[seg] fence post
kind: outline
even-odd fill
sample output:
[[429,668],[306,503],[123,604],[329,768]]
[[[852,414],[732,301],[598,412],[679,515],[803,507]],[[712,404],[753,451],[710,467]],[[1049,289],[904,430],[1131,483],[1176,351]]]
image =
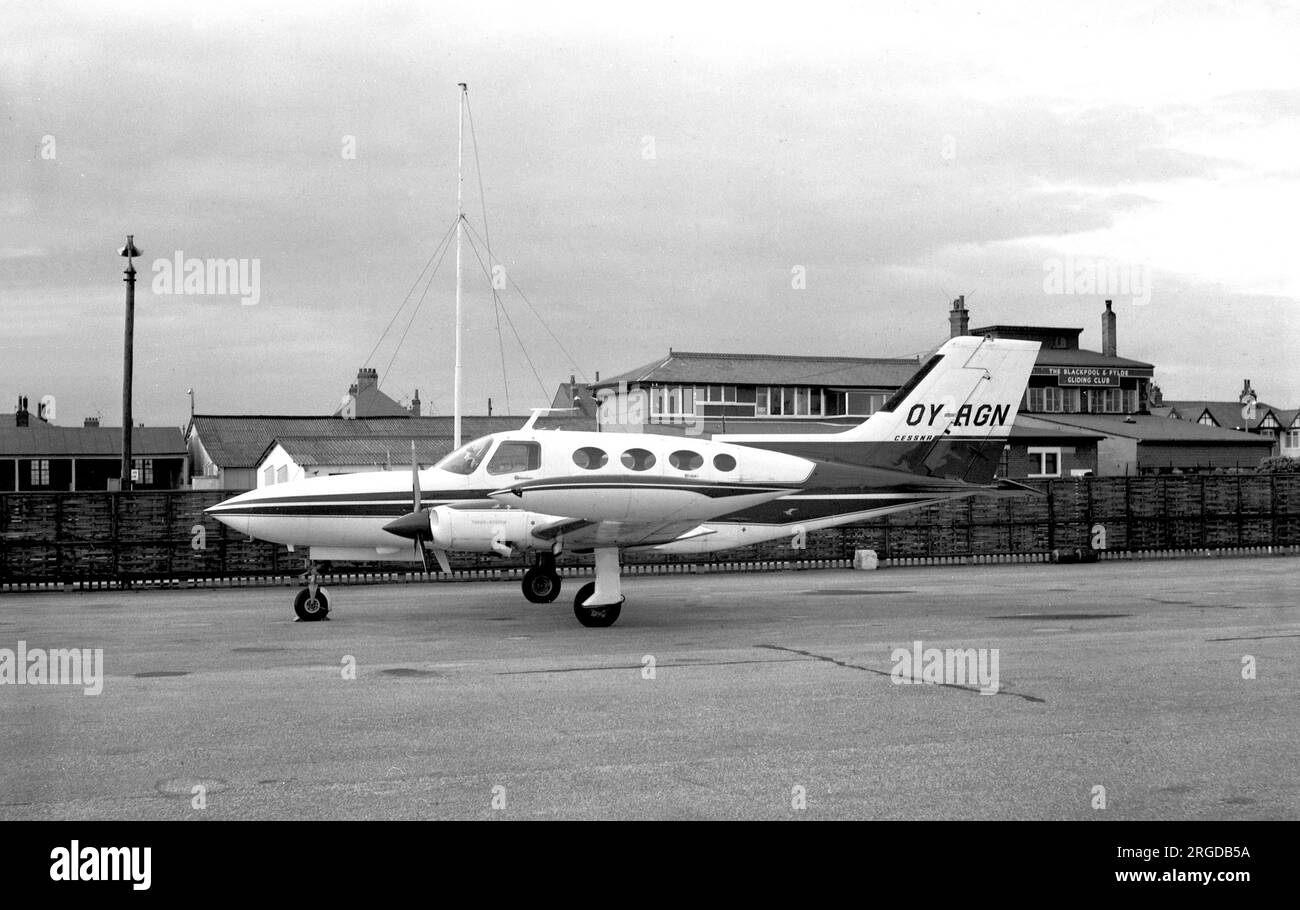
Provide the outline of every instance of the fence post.
[[120,521],[119,515],[120,501],[120,492],[110,492],[110,508],[109,512],[111,551],[111,577],[121,584],[120,569],[120,537],[119,533]]

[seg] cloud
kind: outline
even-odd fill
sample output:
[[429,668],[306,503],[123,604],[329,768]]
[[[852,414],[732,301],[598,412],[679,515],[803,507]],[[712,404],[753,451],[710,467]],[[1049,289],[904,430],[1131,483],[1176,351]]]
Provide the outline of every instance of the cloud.
[[[618,372],[677,348],[910,355],[944,337],[948,300],[968,290],[982,322],[1084,317],[1091,331],[1099,302],[1043,300],[1043,259],[1072,253],[1151,263],[1158,295],[1124,335],[1158,363],[1203,363],[1207,338],[1183,330],[1243,311],[1242,332],[1258,332],[1250,362],[1294,390],[1300,377],[1281,343],[1299,287],[1282,217],[1300,201],[1292,150],[1300,139],[1300,88],[1292,67],[1269,55],[1286,42],[1287,14],[1271,29],[1250,9],[1117,4],[1062,11],[997,3],[981,9],[930,3],[891,12],[759,6],[742,18],[690,4],[659,4],[617,14],[601,6],[301,5],[271,9],[239,3],[97,9],[78,5],[6,6],[11,35],[0,52],[0,152],[11,178],[0,190],[6,222],[0,290],[21,317],[0,341],[8,385],[58,375],[66,411],[79,397],[111,414],[118,357],[123,234],[141,245],[137,414],[156,422],[179,422],[192,384],[209,410],[330,411],[455,218],[457,81],[471,83],[465,191],[469,220],[482,236],[479,163],[494,254],[573,356],[559,349],[522,299],[507,290],[501,342],[493,302],[466,248],[467,395],[472,411],[502,405],[501,346],[514,410],[541,403],[568,373]],[[433,283],[384,384],[442,402],[451,371],[451,258]],[[256,308],[222,297],[158,297],[147,290],[152,262],[184,256],[259,259],[263,288]],[[1239,381],[1240,363],[1218,357],[1202,391]],[[405,310],[374,358],[383,370],[411,310]],[[1176,291],[1177,332],[1152,320]],[[791,288],[793,267],[806,270],[807,289]]]

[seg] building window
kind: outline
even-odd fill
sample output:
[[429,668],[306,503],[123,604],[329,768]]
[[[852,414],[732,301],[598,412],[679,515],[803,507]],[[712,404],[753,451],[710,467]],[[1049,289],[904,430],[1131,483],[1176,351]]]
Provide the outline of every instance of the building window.
[[870,416],[882,407],[886,398],[885,393],[847,392],[845,416]]
[[49,459],[31,460],[31,487],[42,487],[49,486],[50,482],[50,464]]
[[763,414],[766,401],[766,414],[770,416],[823,416],[825,412],[823,390],[819,388],[805,387],[769,387],[758,389],[758,413]]
[[[1063,410],[1065,398],[1064,391],[1060,387],[1034,387],[1027,390],[1027,410],[1033,412],[1059,412]],[[1077,405],[1077,390],[1070,390],[1075,392],[1075,401]]]
[[287,475],[288,465],[282,465],[277,469],[276,476],[276,483],[282,483],[287,482],[288,478]]
[[737,386],[717,385],[702,386],[694,389],[696,401],[702,401],[717,404],[733,404],[738,402]]
[[137,472],[137,483],[146,484],[153,484],[154,480],[153,459],[139,459],[134,461],[134,465]]
[[1283,435],[1283,447],[1288,448],[1300,448],[1300,429],[1286,431]]
[[1030,464],[1030,471],[1027,477],[1034,478],[1061,477],[1061,448],[1051,448],[1029,447],[1027,451]]
[[695,405],[696,389],[692,387],[672,386],[651,386],[649,392],[651,417],[658,420],[681,421],[686,414],[694,415],[696,410]]
[[264,471],[264,482],[266,486],[273,485],[276,481],[275,469],[274,466],[267,466]]
[[1209,426],[1217,426],[1214,420],[1208,412],[1204,412],[1198,421],[1198,424]]

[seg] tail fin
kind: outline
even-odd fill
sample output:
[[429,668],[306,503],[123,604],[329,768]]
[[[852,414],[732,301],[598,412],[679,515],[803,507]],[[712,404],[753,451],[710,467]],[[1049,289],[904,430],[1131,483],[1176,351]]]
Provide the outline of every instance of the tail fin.
[[714,436],[715,440],[792,452],[819,460],[852,464],[986,485],[993,479],[1002,448],[1008,437],[1040,348],[1037,342],[960,335],[947,341],[885,405],[861,424],[839,433],[821,434],[731,435]]
[[976,336],[958,336],[945,343],[901,389],[877,412],[860,425],[835,436],[836,440],[887,441],[920,441],[939,437],[975,439],[1006,438],[1014,421],[1040,346],[1034,341],[995,339]]

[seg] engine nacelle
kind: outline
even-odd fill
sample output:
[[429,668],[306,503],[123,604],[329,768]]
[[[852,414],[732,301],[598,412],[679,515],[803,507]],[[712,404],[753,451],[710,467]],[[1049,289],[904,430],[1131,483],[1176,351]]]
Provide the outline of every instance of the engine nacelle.
[[494,507],[479,507],[461,508],[449,506],[439,506],[430,511],[430,528],[433,545],[436,549],[478,552],[495,552],[503,556],[511,556],[514,550],[545,546],[546,542],[532,536],[532,529],[554,521],[554,517],[517,509]]

